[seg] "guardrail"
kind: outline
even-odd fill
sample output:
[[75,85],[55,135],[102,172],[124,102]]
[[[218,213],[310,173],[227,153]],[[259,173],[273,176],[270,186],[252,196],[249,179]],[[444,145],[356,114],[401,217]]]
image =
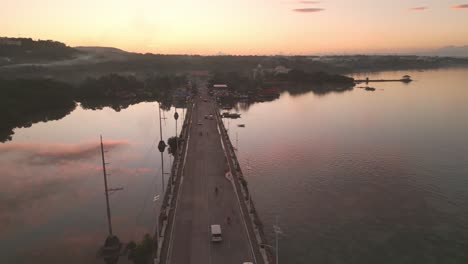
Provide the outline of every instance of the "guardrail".
[[[180,187],[180,181],[182,170],[182,165],[183,158],[187,149],[187,140],[189,133],[189,126],[191,121],[193,104],[191,101],[187,104],[191,106],[187,108],[183,125],[179,136],[182,141],[178,147],[177,154],[175,155],[171,170],[170,176],[161,206],[160,213],[157,220],[160,222],[156,226],[160,229],[155,231],[154,237],[153,254],[153,264],[165,263],[166,260],[160,257],[167,255],[169,233],[171,229],[168,227],[171,227],[173,223],[172,219],[175,217],[174,210],[176,200]],[[159,239],[157,238],[159,233]]]
[[220,128],[221,135],[225,140],[226,144],[225,145],[227,153],[229,153],[229,157],[234,165],[234,170],[230,170],[233,178],[241,188],[240,189],[243,199],[242,199],[245,206],[248,210],[248,215],[252,225],[254,228],[255,237],[264,261],[266,263],[274,263],[274,255],[271,249],[262,245],[268,244],[265,234],[263,230],[263,224],[259,217],[253,201],[252,200],[250,193],[248,189],[248,184],[244,177],[233,146],[223,122],[220,113],[217,107],[215,112],[216,112],[218,124]]

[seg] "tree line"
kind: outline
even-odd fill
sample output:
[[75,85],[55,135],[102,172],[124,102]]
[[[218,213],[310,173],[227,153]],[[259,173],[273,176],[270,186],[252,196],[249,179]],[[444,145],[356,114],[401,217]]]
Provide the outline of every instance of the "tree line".
[[187,84],[186,76],[158,76],[149,78],[143,81],[137,79],[133,76],[127,76],[112,74],[96,78],[89,78],[80,84],[74,85],[50,79],[16,79],[12,80],[0,79],[0,124],[0,142],[11,140],[14,128],[23,127],[28,127],[37,122],[61,119],[73,111],[79,102],[84,109],[100,109],[104,107],[110,107],[117,111],[124,109],[133,104],[145,101],[160,101],[165,108],[170,108],[172,101],[172,91]]

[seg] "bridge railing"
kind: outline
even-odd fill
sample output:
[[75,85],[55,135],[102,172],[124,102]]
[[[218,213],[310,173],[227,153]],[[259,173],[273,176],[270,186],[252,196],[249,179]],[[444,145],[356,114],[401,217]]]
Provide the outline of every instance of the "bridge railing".
[[265,235],[263,228],[263,224],[259,216],[252,199],[248,188],[248,184],[242,172],[242,170],[238,161],[236,153],[225,127],[218,109],[216,109],[217,118],[218,122],[221,132],[221,136],[225,138],[226,145],[225,146],[228,153],[234,165],[235,170],[231,172],[234,179],[238,182],[241,187],[241,191],[244,199],[244,203],[249,212],[248,211],[249,218],[254,229],[255,234],[258,245],[261,249],[262,254],[265,262],[268,263],[274,263],[274,255],[271,248],[267,247],[263,247],[262,245],[269,245]]
[[[171,168],[170,179],[167,184],[166,192],[165,192],[161,206],[160,213],[157,219],[159,229],[155,231],[154,237],[153,258],[153,263],[165,263],[166,260],[162,258],[167,253],[169,233],[171,229],[174,212],[175,204],[180,185],[180,178],[182,171],[182,159],[187,149],[187,140],[189,132],[189,125],[191,120],[192,110],[192,103],[191,101],[187,104],[190,105],[187,109],[181,131],[178,137],[181,139]],[[158,240],[157,237],[159,233],[160,238]]]

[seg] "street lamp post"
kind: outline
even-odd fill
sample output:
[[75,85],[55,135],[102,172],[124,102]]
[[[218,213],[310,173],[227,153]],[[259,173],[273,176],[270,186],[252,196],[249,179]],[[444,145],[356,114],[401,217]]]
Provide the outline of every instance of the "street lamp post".
[[276,255],[276,264],[279,264],[279,247],[278,238],[279,234],[282,234],[282,232],[278,224],[278,216],[276,216],[276,223],[273,227],[275,233],[276,247],[276,251],[275,249]]
[[[158,250],[160,246],[159,243],[160,232],[159,229],[159,217],[157,211],[157,207],[154,208],[156,208],[155,212],[156,216],[156,249],[154,255],[153,253],[154,260],[153,258],[153,263],[158,263],[159,254]],[[159,200],[160,196],[161,195],[155,195],[153,199],[153,202],[157,202]]]
[[[174,154],[173,152],[174,158],[174,162],[178,162],[179,154],[179,146],[178,142],[179,140],[178,129],[177,124],[178,126],[178,121],[179,115],[177,111],[177,108],[175,108],[175,110],[174,117],[176,122],[175,123],[175,128],[176,146],[176,150]],[[175,183],[175,179],[174,175],[171,175],[172,183],[173,184]]]
[[[156,211],[156,231],[158,244],[159,246],[159,239],[160,235],[159,232],[160,234],[159,227],[159,217]],[[160,196],[161,195],[156,195],[155,197],[154,195],[153,202],[157,202],[159,200]]]
[[160,135],[160,141],[158,145],[158,148],[161,154],[161,168],[162,186],[162,193],[164,194],[165,183],[164,180],[164,163],[163,154],[165,150],[166,146],[166,145],[162,138],[162,124],[161,119],[162,121],[161,114],[161,103],[159,103],[159,117]]

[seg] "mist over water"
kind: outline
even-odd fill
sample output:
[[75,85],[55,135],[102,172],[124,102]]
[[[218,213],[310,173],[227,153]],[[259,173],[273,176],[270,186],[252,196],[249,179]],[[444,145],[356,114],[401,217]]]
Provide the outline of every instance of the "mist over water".
[[[371,84],[377,91],[371,92],[358,88],[337,93],[319,94],[308,92],[290,94],[286,91],[276,101],[236,106],[242,115],[241,119],[225,121],[234,145],[238,147],[238,156],[271,245],[275,244],[272,226],[277,215],[284,235],[280,236],[279,256],[282,263],[467,263],[468,236],[468,103],[468,69],[447,69],[434,71],[386,72],[353,77],[387,78],[393,79],[409,73],[415,81],[408,85],[401,83],[385,83]],[[109,180],[112,187],[124,186],[124,190],[111,196],[114,231],[124,242],[141,239],[143,233],[152,233],[156,206],[151,200],[161,189],[160,157],[156,145],[159,140],[159,125],[157,121],[157,103],[140,103],[117,112],[109,108],[101,110],[85,110],[79,107],[61,120],[33,124],[30,128],[15,129],[12,141],[0,144],[0,255],[0,263],[103,263],[96,256],[97,249],[103,242],[107,232],[100,154],[98,143],[100,133],[104,137],[107,153]],[[168,118],[163,122],[164,140],[175,134],[174,108],[163,114]],[[171,160],[166,155],[167,169]],[[179,120],[179,131],[183,120],[182,116]]]

